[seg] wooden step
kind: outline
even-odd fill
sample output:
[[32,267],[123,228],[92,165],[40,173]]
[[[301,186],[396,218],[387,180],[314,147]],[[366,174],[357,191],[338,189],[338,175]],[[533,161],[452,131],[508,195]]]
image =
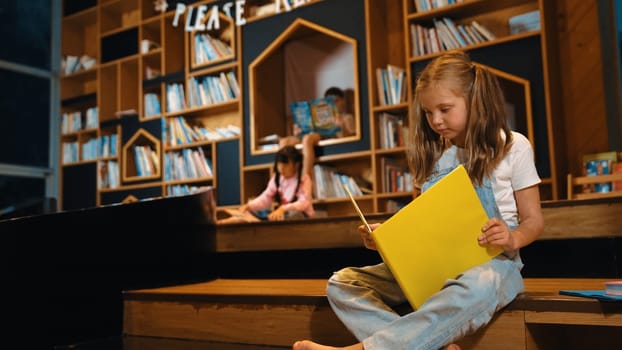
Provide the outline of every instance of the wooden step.
[[54,346],[54,350],[155,350],[256,350],[291,350],[291,345],[285,346],[272,346],[248,344],[215,342],[211,341],[149,337],[121,335],[117,336],[98,339],[93,339],[86,341],[64,345]]
[[[124,291],[124,336],[130,336],[196,340],[229,343],[262,345],[289,348],[294,341],[301,339],[312,339],[321,343],[340,346],[352,344],[356,341],[334,314],[325,296],[326,279],[216,279],[208,282],[152,289]],[[459,341],[463,348],[483,350],[503,348],[511,350],[538,349],[538,345],[568,339],[570,343],[588,338],[593,343],[610,344],[611,340],[622,341],[622,303],[602,303],[593,299],[562,296],[558,293],[560,289],[602,289],[607,279],[533,278],[525,280],[526,291],[501,312],[496,315],[488,326]],[[594,338],[595,333],[602,335]]]
[[353,343],[355,339],[334,314],[325,296],[326,279],[216,279],[209,282],[152,289],[127,291],[123,292],[124,306],[124,318],[123,331],[125,335],[200,340],[223,342],[277,346],[290,346],[294,341],[302,339],[313,339],[320,342],[336,345],[347,345]]

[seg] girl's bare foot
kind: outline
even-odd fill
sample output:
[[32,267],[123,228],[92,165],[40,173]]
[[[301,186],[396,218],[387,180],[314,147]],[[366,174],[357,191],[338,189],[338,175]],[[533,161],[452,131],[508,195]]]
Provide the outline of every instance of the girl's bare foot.
[[345,347],[334,347],[318,344],[308,340],[301,340],[303,341],[298,341],[293,344],[292,349],[295,350],[334,350],[338,349],[351,350],[364,350],[362,343],[359,343]]
[[[334,347],[318,344],[308,340],[301,340],[303,341],[298,341],[293,344],[292,349],[295,350],[334,350],[338,349],[349,350],[364,350],[362,343],[359,343],[345,347]],[[450,344],[446,346],[441,350],[461,350],[460,346],[456,344]]]

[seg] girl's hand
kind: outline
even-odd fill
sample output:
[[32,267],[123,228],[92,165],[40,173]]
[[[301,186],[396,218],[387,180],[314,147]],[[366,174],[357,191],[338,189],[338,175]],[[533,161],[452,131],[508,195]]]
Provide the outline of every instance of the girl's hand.
[[491,218],[482,228],[482,234],[478,238],[478,242],[480,246],[488,245],[489,246],[496,246],[501,248],[507,252],[515,250],[515,244],[513,236],[504,220],[497,218]]
[[268,219],[271,221],[283,221],[285,212],[282,207],[280,207],[278,208],[270,213],[269,212]]
[[[361,235],[361,237],[366,248],[373,250],[377,250],[377,248],[374,240],[370,232],[368,232],[366,227],[365,225],[361,225],[357,228]],[[369,225],[373,232],[376,228],[380,226],[380,223],[375,223]]]

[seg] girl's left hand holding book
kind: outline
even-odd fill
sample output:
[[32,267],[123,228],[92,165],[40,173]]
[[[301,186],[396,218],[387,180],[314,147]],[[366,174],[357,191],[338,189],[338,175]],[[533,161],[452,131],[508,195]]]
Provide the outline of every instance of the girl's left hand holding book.
[[[357,228],[361,235],[361,237],[366,248],[373,250],[377,250],[376,244],[371,234],[367,229],[366,225],[362,224]],[[374,223],[369,225],[372,231],[374,230],[382,224],[378,223]]]

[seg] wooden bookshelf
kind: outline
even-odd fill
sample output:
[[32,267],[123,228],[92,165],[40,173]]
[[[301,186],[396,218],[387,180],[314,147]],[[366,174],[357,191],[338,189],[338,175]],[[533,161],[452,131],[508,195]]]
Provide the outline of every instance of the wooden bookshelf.
[[[555,125],[555,116],[561,114],[561,103],[557,95],[555,86],[559,77],[556,70],[549,68],[557,59],[554,43],[556,39],[555,2],[539,0],[466,0],[456,4],[424,10],[418,9],[413,1],[403,0],[405,44],[406,50],[405,54],[411,85],[419,71],[432,59],[447,49],[441,45],[439,50],[433,50],[432,40],[423,34],[421,29],[436,32],[439,39],[445,31],[437,24],[447,19],[457,27],[469,28],[466,32],[471,33],[475,27],[475,22],[493,34],[493,38],[478,41],[461,36],[464,42],[457,49],[468,52],[473,60],[486,66],[499,77],[507,99],[515,108],[515,129],[529,138],[534,148],[537,168],[542,180],[542,200],[552,200],[559,199],[559,186],[564,180],[557,171],[556,147],[560,127]],[[532,11],[539,11],[539,26],[520,32],[511,32],[509,22],[512,17]]]
[[[79,57],[86,55],[95,59],[96,63],[87,69],[79,69],[61,76],[62,113],[84,112],[89,107],[99,107],[99,125],[87,131],[83,129],[61,134],[61,148],[65,144],[75,144],[67,147],[75,149],[70,161],[60,160],[61,166],[66,167],[95,162],[97,166],[83,171],[93,173],[89,184],[98,183],[87,197],[96,199],[88,206],[107,204],[131,196],[138,199],[168,195],[175,187],[183,189],[201,186],[216,186],[215,173],[197,178],[164,180],[163,163],[165,153],[175,154],[200,150],[215,169],[219,157],[231,156],[218,151],[217,142],[238,141],[239,135],[223,137],[218,140],[201,140],[182,145],[172,146],[165,141],[167,120],[180,117],[213,128],[231,126],[241,129],[240,96],[222,102],[188,107],[188,95],[179,96],[180,107],[168,113],[172,100],[167,101],[167,86],[176,83],[186,92],[191,78],[231,72],[232,78],[239,79],[239,66],[235,56],[238,49],[237,31],[232,19],[219,12],[220,28],[205,30],[212,35],[227,38],[231,53],[202,65],[192,60],[194,47],[190,38],[201,33],[196,31],[188,32],[184,29],[185,16],[174,26],[175,7],[170,5],[165,12],[157,11],[152,0],[95,0],[87,2],[68,0],[64,4],[64,16],[62,20],[62,55]],[[135,146],[144,146],[154,151],[159,165],[154,173],[141,176],[136,171],[137,160],[133,150]],[[117,154],[101,153],[84,160],[82,149],[91,143],[115,134]],[[101,185],[100,171],[112,162],[118,164],[117,186]],[[194,2],[192,6],[211,6],[214,0]],[[61,178],[61,186],[66,194],[72,185]],[[60,204],[62,209],[73,209],[63,206],[61,197]],[[238,172],[238,167],[231,170]]]
[[[289,135],[283,54],[285,46],[297,42],[313,43],[319,38],[339,49],[345,44],[351,50],[354,88],[352,102],[358,119],[356,136],[337,140],[322,140],[317,162],[354,177],[365,178],[371,191],[356,197],[367,213],[385,213],[412,199],[413,193],[385,185],[387,160],[405,165],[405,143],[394,141],[388,145],[381,135],[386,126],[379,123],[384,113],[402,118],[400,126],[406,130],[413,83],[419,69],[440,53],[413,54],[410,26],[414,24],[429,26],[438,18],[448,17],[459,24],[477,21],[494,33],[496,39],[461,47],[477,61],[497,73],[509,94],[508,100],[516,106],[518,129],[532,141],[546,194],[542,199],[557,199],[559,183],[555,150],[557,133],[553,117],[561,108],[552,87],[557,72],[549,68],[556,60],[548,45],[555,27],[553,5],[543,0],[467,0],[459,4],[417,12],[412,1],[361,0],[351,3],[344,1],[308,1],[291,11],[258,16],[246,12],[245,24],[241,26],[224,12],[218,14],[220,28],[206,28],[205,32],[184,30],[185,13],[174,26],[175,10],[171,5],[165,12],[156,11],[152,0],[94,0],[84,5],[78,0],[67,0],[65,5],[74,10],[63,17],[62,55],[87,55],[95,58],[96,66],[61,76],[62,112],[84,111],[93,105],[99,108],[99,128],[91,131],[82,130],[62,136],[62,142],[77,142],[77,147],[91,139],[113,134],[118,134],[117,156],[97,156],[93,161],[118,161],[121,180],[117,188],[93,188],[95,206],[132,195],[137,198],[172,195],[172,186],[216,186],[222,196],[229,192],[240,198],[227,199],[227,206],[243,202],[259,194],[272,174],[274,149],[260,150],[258,139],[272,134]],[[212,177],[164,180],[165,154],[181,153],[200,149],[213,165]],[[160,154],[161,173],[150,179],[139,179],[130,171],[129,144],[144,141]],[[181,144],[171,142],[170,124],[181,117],[191,126],[213,130],[230,126],[239,130],[239,135],[191,140]],[[196,84],[208,78],[237,83],[239,91],[223,100],[196,103]],[[388,103],[382,100],[378,70],[390,66],[404,69],[402,98]],[[198,59],[196,37],[204,33],[220,40],[232,50],[227,54],[208,60]],[[513,15],[534,10],[541,12],[540,29],[511,35],[507,21]],[[346,198],[315,199],[316,209],[331,216],[355,213]],[[357,11],[356,30],[341,27],[345,16],[333,16],[344,8]],[[168,88],[176,83],[185,93],[178,97],[179,106],[174,108]],[[273,28],[278,21],[281,31],[271,38],[256,28]],[[186,6],[207,6],[210,12],[215,1],[203,0]],[[268,5],[269,1],[247,1],[246,8]],[[246,53],[259,43],[262,49],[249,60]],[[503,52],[518,57],[525,55],[524,63],[506,59]],[[65,163],[60,159],[61,167],[82,166],[80,161]],[[119,117],[121,111],[135,111],[136,117]],[[146,98],[147,94],[159,102],[159,111]],[[73,184],[63,182],[64,194]],[[253,35],[243,30],[248,27],[255,31]],[[129,140],[138,133],[138,140]],[[96,169],[91,178],[97,179]]]

